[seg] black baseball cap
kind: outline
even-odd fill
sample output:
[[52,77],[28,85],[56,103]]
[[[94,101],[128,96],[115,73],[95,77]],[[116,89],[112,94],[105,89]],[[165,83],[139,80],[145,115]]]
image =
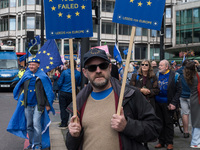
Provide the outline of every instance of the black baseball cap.
[[105,51],[97,48],[94,48],[88,51],[88,52],[84,54],[84,59],[83,57],[84,60],[83,65],[85,66],[86,63],[90,58],[97,57],[101,58],[109,62],[111,61],[109,60]]

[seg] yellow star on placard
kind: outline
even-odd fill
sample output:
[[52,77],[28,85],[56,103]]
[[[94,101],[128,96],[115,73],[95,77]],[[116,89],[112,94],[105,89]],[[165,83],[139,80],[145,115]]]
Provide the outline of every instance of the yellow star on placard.
[[50,54],[51,53],[47,53],[48,57]]
[[36,58],[36,54],[35,56],[32,58]]
[[49,2],[53,2],[53,0],[49,0]]
[[21,101],[21,106],[25,105],[24,104],[24,100]]
[[147,7],[148,5],[151,6],[152,2],[149,0],[149,1],[148,3],[147,1]]
[[57,16],[62,17],[62,13],[61,12],[57,14],[59,15]]
[[80,6],[83,8],[81,9],[85,9],[86,6],[84,5]]
[[44,55],[46,52],[47,51],[43,51]]
[[55,11],[56,7],[52,6],[54,7],[51,7],[52,11]]
[[43,68],[40,70],[44,71]]
[[142,7],[140,6],[142,6],[141,0],[138,4],[138,6]]
[[67,19],[71,19],[71,15],[69,13],[67,16]]
[[78,16],[79,16],[80,13],[78,11],[75,13],[77,17]]
[[46,66],[46,69],[49,69],[49,66]]
[[48,58],[51,60],[53,60],[53,57]]
[[51,65],[53,65],[53,62],[50,62]]
[[129,1],[133,3],[134,0],[131,0]]
[[37,53],[40,54],[42,52],[40,51]]

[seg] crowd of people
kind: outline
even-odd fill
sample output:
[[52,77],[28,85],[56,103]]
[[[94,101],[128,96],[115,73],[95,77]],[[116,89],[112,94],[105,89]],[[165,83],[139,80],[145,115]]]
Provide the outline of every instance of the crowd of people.
[[[98,149],[105,149],[148,150],[148,142],[159,140],[155,148],[159,148],[166,147],[167,150],[173,150],[174,136],[174,130],[173,117],[175,109],[181,109],[181,113],[184,131],[183,138],[189,138],[191,133],[192,139],[190,146],[192,148],[200,148],[200,119],[198,119],[200,114],[200,97],[198,89],[198,83],[200,84],[199,62],[196,60],[185,60],[177,66],[176,61],[161,60],[157,66],[157,61],[144,60],[140,62],[131,62],[128,67],[128,73],[126,81],[126,85],[120,114],[116,113],[121,90],[125,65],[113,64],[111,61],[111,55],[102,50],[95,48],[84,54],[82,70],[79,69],[74,59],[75,77],[75,81],[76,89],[78,89],[81,83],[81,70],[88,81],[85,86],[77,95],[77,116],[73,116],[72,93],[71,76],[70,61],[65,63],[63,67],[58,67],[47,74],[52,84],[52,90],[54,97],[53,102],[59,102],[61,122],[59,128],[68,128],[68,132],[66,136],[66,145],[69,150],[85,149],[89,150]],[[44,109],[49,111],[52,106],[50,98],[44,89],[45,85],[38,75],[40,62],[34,59],[29,62],[29,74],[25,73],[28,78],[20,76],[24,81],[20,84],[21,91],[26,89],[25,104],[25,113],[27,121],[27,127],[30,145],[26,149],[42,149],[41,131],[40,121],[41,115]],[[191,115],[192,133],[189,132],[189,115]],[[34,88],[40,85],[40,88]]]

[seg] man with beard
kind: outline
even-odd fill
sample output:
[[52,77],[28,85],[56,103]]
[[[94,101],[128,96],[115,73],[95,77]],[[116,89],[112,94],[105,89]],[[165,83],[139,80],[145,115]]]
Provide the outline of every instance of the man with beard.
[[[97,150],[102,149],[111,150],[124,150],[122,149],[131,150],[145,150],[145,148],[141,143],[151,141],[157,138],[161,129],[161,124],[160,120],[156,116],[153,108],[147,101],[140,91],[135,88],[130,86],[125,88],[124,97],[121,110],[120,115],[116,114],[117,107],[120,94],[121,86],[120,82],[114,78],[110,76],[111,70],[111,65],[110,61],[106,55],[105,51],[98,49],[93,49],[84,54],[84,65],[83,72],[90,82],[87,86],[83,88],[77,96],[77,106],[78,116],[72,116],[72,117],[68,126],[69,130],[66,137],[66,144],[68,149],[73,150],[81,149],[86,150]],[[72,112],[72,104],[66,109]]]

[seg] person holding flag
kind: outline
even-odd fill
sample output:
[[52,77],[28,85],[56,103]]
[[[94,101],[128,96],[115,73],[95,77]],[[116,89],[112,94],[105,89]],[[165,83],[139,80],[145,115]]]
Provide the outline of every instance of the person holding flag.
[[47,75],[40,69],[40,59],[34,58],[29,61],[29,69],[25,72],[23,76],[14,89],[13,93],[14,97],[21,105],[17,105],[16,112],[13,116],[8,126],[7,131],[8,131],[16,135],[21,137],[26,138],[26,133],[28,133],[29,141],[30,145],[25,149],[42,149],[50,147],[49,130],[50,120],[47,111],[51,111],[55,114],[52,104],[54,99],[54,95],[51,82]]
[[[76,103],[77,101],[77,106],[78,116],[73,115],[68,126],[69,130],[66,137],[66,145],[68,149],[73,150],[81,149],[92,150],[106,149],[123,150],[145,150],[145,148],[142,144],[142,142],[147,142],[153,140],[157,138],[161,129],[161,121],[156,115],[154,111],[152,106],[147,102],[145,98],[136,87],[126,87],[122,106],[120,115],[116,115],[116,109],[118,104],[121,86],[120,82],[115,78],[111,76],[111,64],[105,52],[105,51],[95,48],[85,53],[83,63],[83,73],[88,79],[90,81],[89,84],[82,89],[77,96]],[[72,104],[66,109],[70,111],[68,112],[73,112]]]

